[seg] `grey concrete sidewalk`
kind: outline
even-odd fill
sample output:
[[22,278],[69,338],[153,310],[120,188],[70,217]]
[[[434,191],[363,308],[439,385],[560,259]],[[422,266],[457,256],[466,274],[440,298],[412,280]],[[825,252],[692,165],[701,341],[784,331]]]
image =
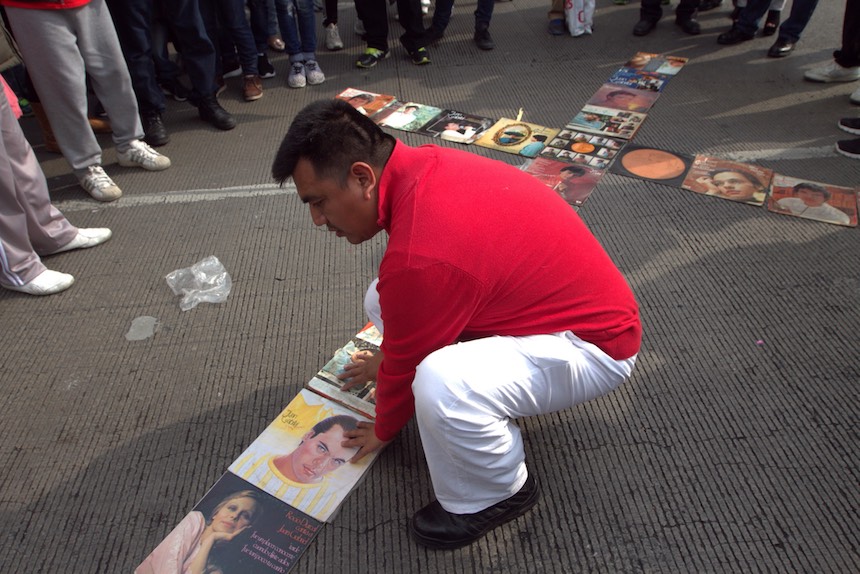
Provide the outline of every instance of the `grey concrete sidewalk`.
[[[171,102],[165,119],[173,141],[162,149],[175,163],[166,173],[147,173],[118,167],[109,148],[104,163],[126,195],[114,204],[98,204],[77,188],[63,159],[39,152],[57,204],[77,226],[111,226],[116,236],[103,247],[48,257],[49,267],[74,274],[78,283],[66,293],[41,299],[0,291],[0,382],[4,406],[0,460],[0,517],[6,525],[0,572],[131,572],[339,347],[364,323],[361,300],[385,248],[383,236],[355,248],[315,229],[291,186],[279,191],[268,176],[272,157],[292,118],[303,105],[351,86],[493,117],[510,117],[523,107],[526,122],[562,127],[617,68],[639,49],[692,58],[657,102],[634,142],[671,150],[750,160],[784,174],[840,185],[860,185],[860,162],[834,154],[833,142],[850,137],[836,128],[838,118],[857,114],[847,95],[860,85],[804,83],[802,71],[828,61],[838,39],[844,2],[822,2],[794,55],[779,61],[765,58],[769,38],[723,49],[715,37],[729,27],[729,5],[701,15],[702,36],[684,36],[669,13],[649,37],[634,38],[639,6],[598,1],[594,36],[577,39],[546,34],[546,2],[497,2],[491,29],[498,48],[482,53],[471,43],[474,1],[457,5],[447,36],[431,50],[432,65],[413,67],[399,47],[375,69],[362,72],[352,64],[364,47],[351,31],[356,14],[349,3],[340,4],[345,51],[318,53],[327,83],[299,91],[286,88],[287,57],[272,56],[279,76],[265,82],[265,97],[246,105],[234,79],[222,99],[240,126],[223,134],[202,123],[189,105]],[[433,497],[415,424],[391,444],[293,571],[301,573],[362,572],[855,572],[860,570],[857,415],[860,410],[860,230],[801,220],[608,173],[579,213],[625,273],[640,302],[646,333],[634,377],[615,393],[572,410],[521,421],[531,470],[542,482],[544,498],[533,511],[462,551],[432,552],[415,545],[405,532],[409,516]],[[233,277],[228,301],[181,312],[163,277],[208,255],[217,255]],[[157,317],[158,331],[141,342],[124,338],[134,318]],[[473,146],[467,150],[518,165],[521,158]],[[406,133],[407,144],[429,143],[429,139]]]

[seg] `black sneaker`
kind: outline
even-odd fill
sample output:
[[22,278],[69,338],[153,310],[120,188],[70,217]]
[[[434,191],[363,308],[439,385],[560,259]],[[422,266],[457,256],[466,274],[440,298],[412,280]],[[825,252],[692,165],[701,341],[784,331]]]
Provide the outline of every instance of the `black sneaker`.
[[425,47],[422,47],[410,52],[409,53],[410,57],[413,64],[418,65],[422,65],[429,64],[430,60],[429,53]]
[[540,496],[538,484],[530,474],[519,492],[509,498],[477,513],[469,514],[455,514],[447,512],[437,500],[416,512],[409,524],[410,532],[417,543],[432,549],[453,549],[465,546],[479,539],[491,530],[516,518],[528,511],[538,502]]
[[159,87],[164,95],[171,97],[178,102],[183,102],[187,101],[190,95],[190,90],[183,85],[178,79],[173,79],[159,83]]
[[197,105],[200,118],[217,128],[226,131],[235,128],[236,123],[233,117],[225,110],[220,105],[216,97],[213,95],[201,98]]
[[476,26],[474,34],[474,40],[477,47],[482,50],[492,50],[495,46],[494,42],[489,32],[488,25],[484,24]]
[[850,140],[841,140],[836,142],[836,151],[842,155],[856,159],[860,159],[860,138]]
[[163,123],[161,115],[158,111],[153,112],[146,112],[141,115],[141,121],[145,134],[143,140],[149,145],[153,147],[159,147],[169,143],[169,136]]
[[838,127],[844,131],[848,132],[853,134],[860,135],[860,118],[842,118],[838,123]]
[[238,60],[233,60],[223,63],[222,68],[222,75],[224,79],[241,76],[242,72],[242,68]]
[[388,58],[389,54],[389,51],[372,48],[367,48],[364,53],[359,58],[356,62],[356,66],[360,68],[372,68],[381,60]]
[[268,59],[267,54],[258,54],[257,63],[258,71],[258,75],[263,79],[267,79],[275,77],[276,73],[275,69]]

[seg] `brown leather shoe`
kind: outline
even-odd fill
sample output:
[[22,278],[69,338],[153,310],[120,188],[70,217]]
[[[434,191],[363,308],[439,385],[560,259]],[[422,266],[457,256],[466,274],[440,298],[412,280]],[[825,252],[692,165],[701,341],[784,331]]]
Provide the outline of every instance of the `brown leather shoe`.
[[491,530],[524,514],[538,502],[540,495],[538,484],[530,474],[523,487],[513,496],[477,513],[460,515],[447,512],[436,500],[415,513],[409,525],[412,536],[421,545],[434,549],[455,549],[468,545],[482,537]]

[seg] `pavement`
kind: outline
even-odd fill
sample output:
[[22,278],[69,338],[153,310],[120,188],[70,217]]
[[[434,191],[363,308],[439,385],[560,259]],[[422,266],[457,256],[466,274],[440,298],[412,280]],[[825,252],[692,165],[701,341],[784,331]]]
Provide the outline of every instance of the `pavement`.
[[[729,47],[717,46],[715,37],[729,27],[730,3],[701,15],[702,35],[686,37],[668,14],[648,37],[632,37],[639,7],[598,0],[593,36],[553,38],[546,33],[546,1],[497,2],[491,28],[497,49],[482,53],[471,43],[474,2],[457,3],[447,35],[431,49],[432,65],[414,67],[392,36],[393,56],[370,71],[353,67],[364,46],[351,30],[356,17],[350,3],[341,3],[342,53],[318,52],[326,83],[296,91],[286,86],[287,58],[273,54],[278,77],[266,81],[263,99],[245,104],[235,78],[220,100],[239,122],[235,130],[221,133],[200,121],[188,104],[170,102],[165,120],[173,141],[161,149],[174,165],[160,174],[120,168],[105,136],[105,167],[125,192],[114,204],[97,203],[76,186],[64,159],[44,152],[33,119],[22,121],[49,178],[53,201],[77,226],[113,228],[114,236],[105,246],[46,258],[49,267],[74,274],[78,282],[64,294],[41,298],[0,291],[0,382],[4,408],[0,424],[0,520],[5,526],[0,572],[130,573],[327,360],[365,322],[361,302],[386,246],[382,235],[356,248],[315,229],[292,187],[277,188],[269,177],[272,158],[293,116],[307,103],[353,87],[492,117],[513,117],[521,107],[525,121],[561,128],[616,69],[638,50],[691,58],[655,105],[634,143],[754,162],[783,174],[845,186],[860,185],[860,162],[836,155],[837,120],[859,113],[847,98],[860,84],[818,84],[802,81],[803,71],[828,62],[840,36],[844,2],[822,2],[793,55],[781,60],[767,59],[768,37]],[[530,468],[543,485],[543,499],[531,512],[460,551],[430,552],[412,542],[405,529],[410,515],[433,498],[416,426],[410,422],[299,561],[294,573],[860,572],[858,429],[860,366],[860,231],[786,216],[609,173],[579,213],[624,272],[641,305],[645,334],[635,373],[629,382],[608,396],[560,413],[521,421]],[[163,276],[210,255],[218,256],[234,279],[228,301],[181,311]],[[155,317],[155,333],[138,341],[125,337],[137,317]],[[473,146],[463,149],[518,166],[522,158]],[[410,145],[429,143],[428,138],[394,132]]]

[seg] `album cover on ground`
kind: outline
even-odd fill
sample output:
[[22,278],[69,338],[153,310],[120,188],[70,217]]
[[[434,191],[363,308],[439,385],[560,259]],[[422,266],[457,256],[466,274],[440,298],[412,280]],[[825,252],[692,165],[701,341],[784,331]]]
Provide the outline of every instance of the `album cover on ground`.
[[849,188],[775,174],[772,181],[770,195],[768,201],[768,209],[775,213],[805,218],[828,223],[852,227],[856,227],[858,223],[858,196],[860,188]]
[[501,118],[481,136],[476,140],[475,144],[492,149],[520,155],[531,158],[536,157],[557,134],[560,130],[539,125],[506,118]]
[[486,117],[468,114],[454,110],[444,110],[415,132],[420,134],[467,145],[473,143],[480,135],[494,124],[496,120]]
[[624,111],[598,106],[585,105],[579,113],[568,124],[575,129],[623,139],[631,139],[639,128],[646,117],[646,114],[628,111]]
[[521,169],[533,175],[555,191],[568,203],[578,207],[584,204],[605,171],[582,165],[574,165],[542,157],[539,157],[528,161]]
[[645,113],[653,106],[660,94],[659,92],[627,88],[610,83],[607,83],[600,87],[586,104],[589,105],[634,112]]
[[229,472],[223,475],[194,507],[135,570],[135,574],[175,574],[187,572],[217,572],[221,574],[272,574],[288,572],[320,531],[323,523],[281,501]]
[[321,521],[329,521],[351,491],[356,486],[375,459],[379,451],[369,454],[356,464],[349,462],[358,449],[343,447],[344,433],[357,427],[359,422],[371,422],[369,418],[363,416],[307,389],[302,389],[280,414],[228,468],[231,472],[293,507]]
[[697,154],[682,184],[683,188],[697,193],[743,203],[760,206],[764,203],[773,175],[772,170],[749,164],[741,163]]
[[378,123],[378,125],[400,130],[412,132],[416,131],[442,112],[441,108],[413,102],[405,102],[395,101],[373,119]]
[[379,352],[382,339],[382,335],[372,323],[369,323],[345,345],[336,351],[332,359],[306,384],[308,388],[369,418],[374,419],[376,415],[375,395],[376,389],[376,381],[371,381],[364,385],[346,390],[342,390],[347,381],[340,379],[344,372],[344,367],[358,358],[364,359]]
[[352,88],[348,88],[336,96],[336,98],[344,100],[363,114],[368,116],[372,116],[376,113],[390,104],[395,100],[395,96],[380,94]]
[[669,76],[673,76],[677,74],[688,61],[688,58],[643,52],[637,52],[624,66],[624,67],[647,72],[662,74]]
[[569,124],[552,139],[547,147],[541,152],[540,157],[546,158],[563,162],[589,166],[599,169],[606,169],[626,143],[624,140],[577,131],[575,126]]
[[657,92],[661,92],[671,76],[644,71],[626,67],[622,67],[611,76],[608,81],[610,83],[640,90],[645,90]]
[[692,166],[694,156],[650,147],[628,144],[618,155],[609,170],[610,172],[629,177],[654,181],[666,185],[677,187],[681,187],[686,175]]

